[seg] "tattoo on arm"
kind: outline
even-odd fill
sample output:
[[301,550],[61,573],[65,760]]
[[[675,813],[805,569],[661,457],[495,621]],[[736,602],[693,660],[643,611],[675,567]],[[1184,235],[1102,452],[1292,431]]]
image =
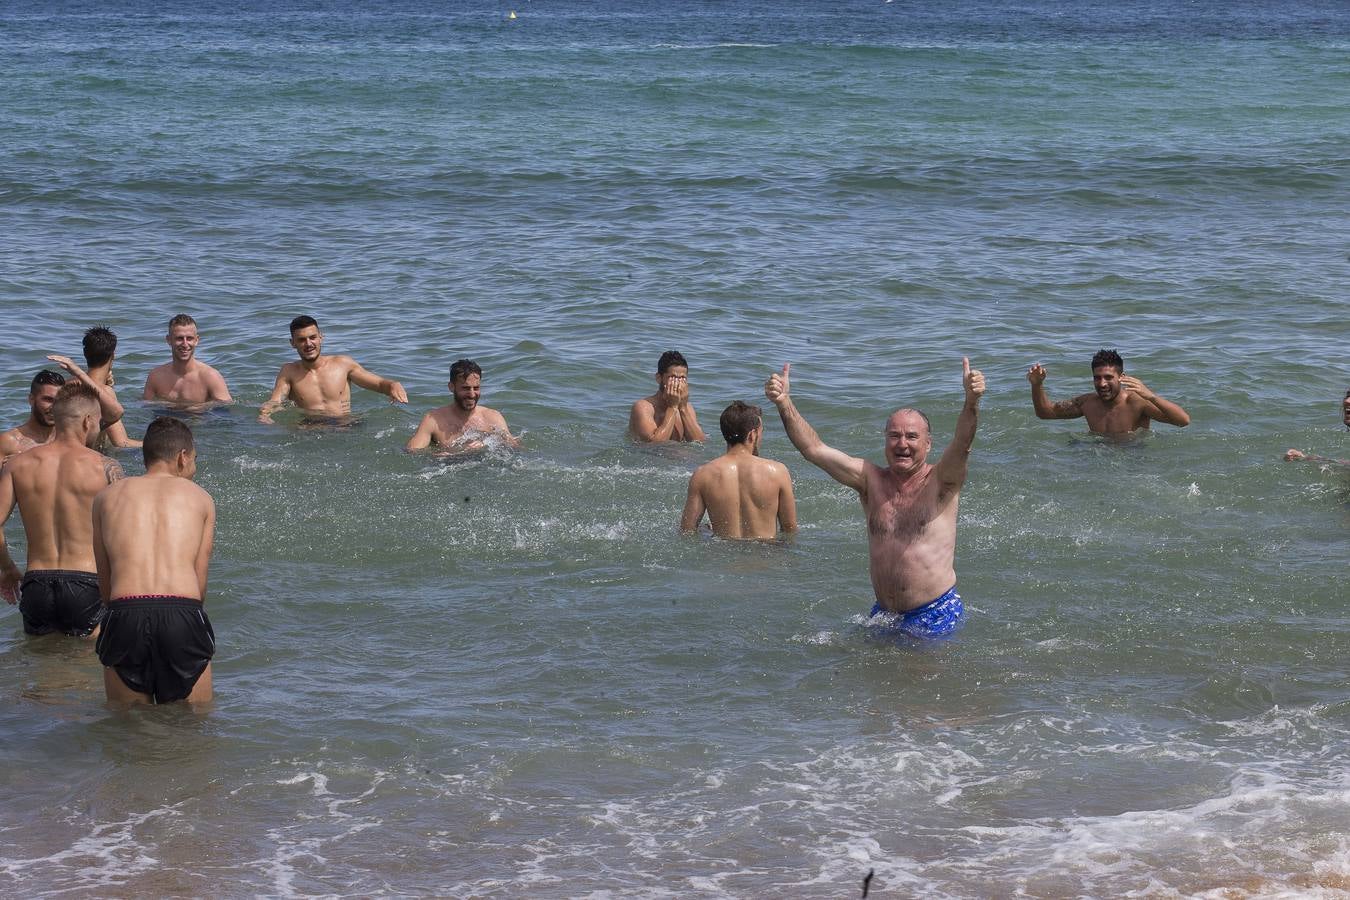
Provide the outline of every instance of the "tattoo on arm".
[[111,484],[126,477],[123,469],[118,461],[111,459],[104,460],[104,472],[107,483]]
[[1056,417],[1061,418],[1071,418],[1083,415],[1080,398],[1076,398],[1068,400],[1053,402],[1052,409]]

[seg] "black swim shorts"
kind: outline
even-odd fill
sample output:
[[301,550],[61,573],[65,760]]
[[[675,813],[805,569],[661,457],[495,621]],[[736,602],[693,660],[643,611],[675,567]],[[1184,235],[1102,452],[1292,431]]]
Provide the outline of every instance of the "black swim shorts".
[[65,634],[84,637],[92,633],[102,620],[104,608],[101,602],[97,577],[94,573],[62,570],[34,570],[26,573],[20,584],[20,608],[24,631],[29,634],[38,635],[59,631]]
[[151,697],[157,703],[173,702],[188,696],[213,656],[215,647],[213,629],[200,601],[190,598],[156,596],[121,598],[110,602],[96,646],[97,655],[104,666],[112,668],[129,689]]

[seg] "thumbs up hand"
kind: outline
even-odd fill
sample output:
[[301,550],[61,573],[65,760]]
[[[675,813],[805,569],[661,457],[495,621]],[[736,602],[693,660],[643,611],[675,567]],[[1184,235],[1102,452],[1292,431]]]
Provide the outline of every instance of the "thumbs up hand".
[[773,373],[767,380],[765,386],[765,397],[776,405],[781,405],[789,401],[789,376],[790,364],[785,364],[780,372]]
[[963,381],[967,402],[978,402],[979,397],[983,395],[986,388],[984,376],[979,370],[972,370],[968,357],[963,357]]

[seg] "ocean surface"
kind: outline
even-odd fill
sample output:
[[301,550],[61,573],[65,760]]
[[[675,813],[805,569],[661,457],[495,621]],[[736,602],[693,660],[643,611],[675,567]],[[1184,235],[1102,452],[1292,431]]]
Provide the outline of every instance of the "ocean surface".
[[[1338,404],[1350,382],[1350,7],[1334,0],[1279,2],[807,2],[37,3],[0,5],[0,420],[23,421],[27,383],[49,352],[77,355],[83,328],[105,322],[121,337],[116,374],[133,436],[160,411],[137,398],[173,313],[191,313],[238,403],[191,419],[219,519],[207,606],[218,636],[214,707],[108,711],[91,648],[66,638],[25,639],[16,609],[0,608],[0,893],[9,896],[851,897],[923,897],[1343,897],[1350,894],[1350,469],[1280,460],[1286,447],[1350,458]],[[831,445],[880,461],[882,421],[899,405],[929,411],[940,453],[961,403],[961,356],[985,372],[989,386],[960,513],[957,570],[969,617],[954,640],[922,645],[869,637],[866,532],[857,499],[795,453],[769,405],[764,453],[791,468],[803,530],[790,544],[745,546],[676,533],[688,473],[720,452],[716,416],[788,361],[798,407]],[[257,423],[298,313],[319,318],[326,345],[407,386],[408,408],[358,390],[352,428],[305,428],[294,411]],[[1082,422],[1035,419],[1024,372],[1042,361],[1055,399],[1090,391],[1090,355],[1118,347],[1130,373],[1189,410],[1193,423],[1120,446],[1091,439]],[[465,355],[484,366],[484,403],[502,411],[525,445],[454,461],[401,450],[422,412],[447,402],[447,366]],[[637,448],[623,437],[629,404],[651,390],[658,354],[682,349],[707,446]],[[26,551],[16,515],[6,532],[17,559]]]

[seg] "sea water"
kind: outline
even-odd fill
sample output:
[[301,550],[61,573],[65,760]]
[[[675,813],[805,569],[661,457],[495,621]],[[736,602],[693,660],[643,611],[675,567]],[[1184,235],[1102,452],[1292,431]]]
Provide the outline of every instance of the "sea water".
[[[226,376],[238,403],[191,420],[219,520],[207,605],[218,635],[214,708],[108,711],[90,647],[65,638],[25,639],[16,610],[0,614],[0,888],[6,895],[854,896],[871,870],[873,896],[1337,896],[1350,889],[1349,478],[1334,466],[1280,461],[1286,447],[1350,458],[1338,404],[1348,385],[1349,12],[1341,2],[678,2],[333,3],[286,4],[12,3],[0,10],[0,410],[7,428],[24,420],[26,384],[50,352],[77,355],[83,328],[108,323],[120,336],[116,374],[133,436],[161,410],[138,400],[145,373],[167,360],[166,320],[187,311],[201,323],[200,357]],[[960,407],[963,355],[989,380],[961,509],[956,567],[969,618],[954,640],[924,645],[869,638],[866,531],[857,499],[795,453],[767,402],[765,455],[785,462],[795,478],[802,532],[786,545],[738,545],[676,533],[689,471],[718,453],[717,414],[789,361],[796,404],[829,444],[879,462],[883,419],[902,404],[929,412],[939,454]],[[407,408],[357,390],[352,428],[304,428],[294,412],[257,423],[298,313],[319,319],[329,351],[406,385]],[[1121,446],[1089,438],[1083,422],[1036,420],[1024,372],[1042,361],[1055,399],[1090,391],[1088,360],[1100,347],[1119,347],[1130,373],[1187,409],[1194,421]],[[448,401],[447,368],[460,356],[483,365],[484,402],[504,414],[524,445],[454,461],[401,451],[422,412]],[[682,349],[707,446],[641,448],[623,438],[629,404],[653,389],[657,355]],[[6,531],[16,559],[25,551],[17,514]]]

